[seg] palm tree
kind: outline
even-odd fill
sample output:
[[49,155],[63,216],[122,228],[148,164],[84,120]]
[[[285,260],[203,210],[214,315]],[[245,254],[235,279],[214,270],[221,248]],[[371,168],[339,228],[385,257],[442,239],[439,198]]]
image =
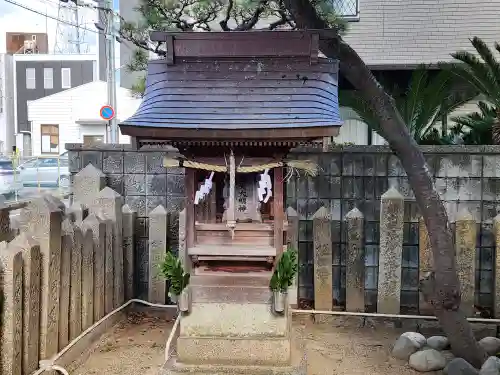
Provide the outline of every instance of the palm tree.
[[[496,143],[500,143],[500,61],[495,57],[494,52],[479,37],[474,37],[471,42],[476,51],[479,56],[466,51],[462,51],[452,54],[452,57],[461,63],[452,65],[451,72],[464,81],[471,87],[478,91],[482,99],[478,103],[479,111],[465,116],[460,116],[453,119],[460,128],[465,131],[464,138],[480,139],[485,142],[489,139],[490,144],[492,140]],[[495,42],[494,48],[500,53],[500,45]]]
[[[394,98],[395,104],[410,132],[418,144],[454,144],[453,134],[441,134],[437,127],[443,117],[473,98],[476,94],[469,90],[453,90],[458,83],[453,74],[446,70],[441,71],[432,78],[426,66],[421,65],[413,72],[408,86],[405,91],[393,84],[381,82],[388,93]],[[376,132],[380,129],[379,119],[371,110],[369,104],[361,98],[356,91],[342,91],[339,95],[340,106],[351,108],[363,122]]]

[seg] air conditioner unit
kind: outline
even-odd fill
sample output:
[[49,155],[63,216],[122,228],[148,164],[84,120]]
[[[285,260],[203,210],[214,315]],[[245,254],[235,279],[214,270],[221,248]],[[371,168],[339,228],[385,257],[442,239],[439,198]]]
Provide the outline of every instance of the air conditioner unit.
[[37,52],[36,45],[36,40],[25,40],[24,42],[23,51],[24,49],[24,54],[33,54]]

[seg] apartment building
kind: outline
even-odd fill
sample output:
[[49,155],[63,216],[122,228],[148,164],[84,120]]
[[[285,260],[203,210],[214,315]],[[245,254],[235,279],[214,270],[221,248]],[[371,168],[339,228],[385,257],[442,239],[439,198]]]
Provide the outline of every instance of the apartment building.
[[31,144],[31,125],[28,119],[28,103],[35,100],[97,80],[98,80],[98,61],[97,56],[89,55],[45,55],[17,54],[13,56],[14,86],[14,114],[16,141],[17,147],[22,151],[23,155],[32,155]]

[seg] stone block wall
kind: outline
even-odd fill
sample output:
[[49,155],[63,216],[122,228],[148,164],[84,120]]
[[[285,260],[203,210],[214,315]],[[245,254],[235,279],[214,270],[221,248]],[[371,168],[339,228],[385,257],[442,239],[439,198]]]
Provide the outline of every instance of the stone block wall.
[[[426,252],[420,250],[426,247],[424,233],[419,225],[419,213],[406,177],[397,157],[386,146],[348,146],[334,148],[327,152],[312,149],[296,150],[289,157],[315,160],[322,169],[316,178],[292,178],[286,185],[286,205],[297,212],[299,219],[297,240],[302,267],[299,279],[299,297],[306,305],[314,300],[314,272],[313,215],[324,206],[331,219],[331,239],[333,294],[334,305],[346,305],[346,265],[349,260],[346,253],[348,238],[346,215],[355,207],[363,216],[365,270],[364,275],[367,306],[376,306],[379,281],[379,265],[381,196],[390,188],[395,188],[404,199],[401,262],[402,277],[400,295],[402,312],[418,310],[419,300],[418,293],[419,261],[425,261]],[[500,211],[500,147],[492,146],[469,147],[463,146],[429,146],[423,148],[437,188],[445,202],[451,221],[455,222],[458,214],[467,209],[475,222],[477,234],[475,262],[475,304],[493,309],[495,280],[494,274],[495,246],[493,231],[493,219]],[[71,171],[74,175],[90,162],[104,172],[108,186],[123,195],[125,203],[137,212],[136,227],[136,257],[137,291],[139,296],[147,297],[148,269],[149,212],[161,204],[171,216],[169,224],[168,247],[175,251],[177,226],[175,216],[182,208],[184,195],[183,170],[178,168],[166,169],[162,166],[163,156],[173,151],[169,149],[145,148],[135,152],[128,146],[105,145],[99,148],[86,148],[80,144],[65,145],[69,153]]]

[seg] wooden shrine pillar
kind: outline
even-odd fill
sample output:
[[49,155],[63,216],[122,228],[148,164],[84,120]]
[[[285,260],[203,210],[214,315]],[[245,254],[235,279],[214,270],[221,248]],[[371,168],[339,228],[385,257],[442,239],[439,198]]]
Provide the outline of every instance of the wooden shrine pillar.
[[274,197],[273,201],[274,223],[274,245],[276,249],[276,259],[278,260],[283,251],[283,236],[284,214],[284,206],[283,202],[284,198],[283,179],[284,181],[283,172],[283,167],[274,168],[273,179],[273,193]]
[[232,149],[229,160],[229,177],[230,181],[229,188],[229,205],[227,211],[227,218],[226,216],[227,221],[226,225],[230,228],[234,228],[236,224],[236,211],[235,213],[236,207],[235,200],[236,178],[236,166],[234,154]]
[[185,199],[186,219],[186,248],[188,249],[194,246],[195,240],[195,215],[196,215],[194,203],[194,199],[196,191],[196,170],[191,168],[185,168],[185,190],[186,195]]

